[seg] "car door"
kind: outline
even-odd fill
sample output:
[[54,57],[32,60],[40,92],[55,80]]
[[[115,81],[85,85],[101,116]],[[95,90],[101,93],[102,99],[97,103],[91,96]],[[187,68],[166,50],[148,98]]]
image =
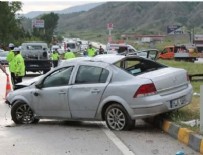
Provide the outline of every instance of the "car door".
[[146,51],[147,53],[147,58],[154,60],[156,60],[158,56],[159,51],[154,49],[150,49]]
[[94,118],[103,93],[108,84],[109,79],[108,81],[107,79],[109,75],[109,71],[107,69],[99,67],[84,65],[80,65],[82,66],[79,66],[77,74],[75,79],[75,83],[69,90],[69,103],[72,117],[75,118]]
[[40,88],[36,88],[34,92],[33,92],[36,114],[40,116],[51,117],[69,118],[71,117],[68,103],[68,92],[70,87],[69,82],[73,68],[74,67],[64,67],[66,68],[61,68],[53,72],[46,77],[41,84]]

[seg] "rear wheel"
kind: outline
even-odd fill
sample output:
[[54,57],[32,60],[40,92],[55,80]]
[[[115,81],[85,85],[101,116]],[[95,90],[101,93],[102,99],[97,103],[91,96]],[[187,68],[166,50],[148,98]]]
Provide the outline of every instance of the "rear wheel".
[[105,114],[105,120],[108,127],[112,130],[119,130],[117,131],[123,130],[127,130],[131,129],[134,125],[135,122],[131,119],[127,112],[123,107],[124,106],[122,106],[118,104],[113,104],[111,105],[106,109]]
[[13,121],[17,124],[25,124],[38,123],[39,119],[34,118],[34,114],[30,107],[25,103],[20,102],[16,102],[13,106],[11,110],[11,116]]

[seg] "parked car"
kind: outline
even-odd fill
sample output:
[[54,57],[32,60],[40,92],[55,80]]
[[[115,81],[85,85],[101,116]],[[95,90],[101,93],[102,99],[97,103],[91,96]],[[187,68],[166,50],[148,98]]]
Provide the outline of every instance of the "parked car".
[[129,129],[134,125],[134,121],[139,118],[146,118],[177,109],[187,105],[191,102],[192,94],[193,90],[188,77],[186,70],[178,68],[169,67],[151,60],[136,56],[113,55],[99,55],[92,58],[86,57],[82,57],[64,61],[61,65],[35,80],[20,83],[22,88],[9,93],[6,98],[6,103],[11,105],[11,112],[12,120],[17,124],[25,124],[36,123],[42,118],[55,118],[69,120],[105,120],[108,127],[113,130],[125,130]]
[[0,52],[0,60],[3,65],[8,65],[8,61],[6,60],[7,54],[8,56],[9,51],[2,51],[4,52]]

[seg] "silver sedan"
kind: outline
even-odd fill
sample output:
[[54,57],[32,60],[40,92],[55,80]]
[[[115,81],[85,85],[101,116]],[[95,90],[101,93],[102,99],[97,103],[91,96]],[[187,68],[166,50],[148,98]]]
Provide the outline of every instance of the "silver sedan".
[[192,94],[192,88],[186,70],[178,68],[169,67],[151,60],[136,56],[110,55],[99,55],[93,58],[83,57],[85,58],[77,58],[63,62],[59,67],[36,79],[29,82],[17,84],[20,88],[8,94],[6,101],[11,107],[11,114],[13,121],[17,124],[22,124],[37,123],[41,118],[72,120],[105,120],[109,128],[113,130],[126,130],[131,128],[137,118],[146,118],[177,109],[187,105],[191,102]]

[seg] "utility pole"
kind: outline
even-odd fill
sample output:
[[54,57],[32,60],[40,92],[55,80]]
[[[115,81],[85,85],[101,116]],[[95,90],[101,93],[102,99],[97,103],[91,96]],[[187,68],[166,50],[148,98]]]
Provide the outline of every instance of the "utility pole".
[[194,27],[191,29],[193,29],[193,33],[192,31],[193,36],[192,38],[192,42],[194,45],[194,35],[195,31],[194,33]]
[[109,23],[107,24],[107,28],[109,31],[108,39],[108,43],[112,42],[112,39],[111,30],[113,30],[113,23]]

